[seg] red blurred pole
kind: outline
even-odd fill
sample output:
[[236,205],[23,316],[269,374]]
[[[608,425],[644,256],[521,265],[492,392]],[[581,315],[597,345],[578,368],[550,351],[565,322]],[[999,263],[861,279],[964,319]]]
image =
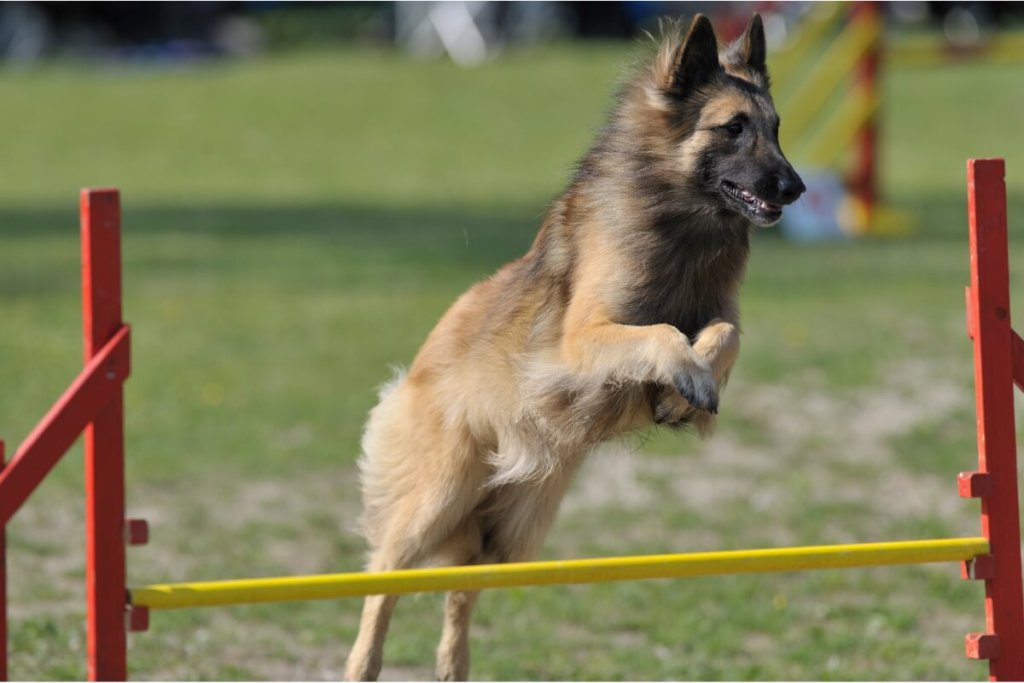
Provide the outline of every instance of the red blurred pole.
[[[851,186],[854,193],[860,200],[870,221],[877,198],[877,168],[878,116],[876,111],[864,124],[858,134],[856,142],[856,165],[851,178]],[[873,99],[877,96],[879,85],[879,73],[881,58],[881,38],[874,41],[857,66],[857,87],[865,92],[866,96]],[[862,20],[880,24],[882,20],[881,9],[878,2],[862,2],[855,5],[854,16],[860,15]]]
[[1013,399],[1014,365],[1009,293],[1006,199],[1003,159],[968,160],[968,203],[970,230],[971,284],[968,293],[968,317],[974,345],[974,354],[979,470],[980,476],[990,482],[981,498],[982,508],[982,534],[990,540],[991,558],[984,575],[986,595],[986,634],[969,634],[967,639],[968,657],[990,659],[990,680],[1024,680],[1024,591],[1022,587],[1021,544]]
[[[0,680],[4,681],[8,680],[8,638],[7,615],[7,586],[6,563],[6,522],[0,524]],[[0,439],[0,471],[4,470],[5,460],[4,442]]]
[[[114,396],[85,430],[87,653],[89,680],[125,680],[127,676],[126,653],[126,591],[123,390],[119,383]],[[87,190],[81,192],[80,199],[85,363],[89,362],[122,327],[120,248],[120,209],[118,191],[109,189]]]

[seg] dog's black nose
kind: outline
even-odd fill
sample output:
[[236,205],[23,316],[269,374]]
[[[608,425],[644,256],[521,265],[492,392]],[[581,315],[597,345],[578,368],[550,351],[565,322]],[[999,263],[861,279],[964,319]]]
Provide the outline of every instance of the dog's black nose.
[[787,169],[778,176],[777,185],[779,198],[786,204],[793,202],[805,192],[806,188],[801,178],[791,169]]

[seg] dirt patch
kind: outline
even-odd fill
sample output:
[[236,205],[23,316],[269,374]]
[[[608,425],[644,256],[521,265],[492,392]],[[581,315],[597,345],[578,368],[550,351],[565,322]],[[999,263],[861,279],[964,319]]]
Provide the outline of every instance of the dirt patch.
[[[740,440],[735,434],[721,433],[704,443],[695,443],[695,437],[681,436],[690,452],[674,456],[642,454],[621,445],[607,447],[584,463],[562,509],[565,516],[585,514],[600,508],[641,509],[659,500],[658,487],[667,486],[680,506],[699,510],[742,503],[766,515],[756,521],[769,542],[790,543],[792,534],[774,523],[770,512],[794,494],[781,486],[780,472],[797,471],[810,483],[805,505],[844,504],[862,507],[864,514],[884,519],[919,518],[960,526],[969,534],[976,525],[955,493],[954,482],[946,478],[901,468],[890,445],[893,439],[920,426],[955,414],[973,401],[969,388],[942,376],[926,363],[916,361],[891,368],[883,385],[873,389],[840,393],[782,386],[730,386],[729,407],[751,423],[765,426],[755,445]],[[851,477],[851,466],[863,474]]]

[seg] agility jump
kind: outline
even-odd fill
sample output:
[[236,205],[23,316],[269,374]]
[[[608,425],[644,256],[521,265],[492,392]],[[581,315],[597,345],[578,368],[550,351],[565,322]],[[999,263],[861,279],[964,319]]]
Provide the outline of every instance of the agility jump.
[[123,680],[127,678],[126,631],[146,629],[150,610],[263,602],[340,598],[380,594],[684,577],[961,561],[962,578],[986,582],[986,631],[966,636],[966,656],[989,661],[990,680],[1024,680],[1024,592],[1022,588],[1013,384],[1024,389],[1024,341],[1010,327],[1009,277],[1004,162],[1000,158],[967,161],[971,280],[966,292],[968,336],[973,340],[978,439],[978,469],[958,475],[960,496],[981,499],[981,537],[537,562],[396,571],[150,585],[131,589],[126,584],[125,546],[145,543],[149,534],[144,521],[125,518],[123,383],[129,375],[129,327],[121,320],[120,199],[115,189],[81,191],[81,222],[85,364],[83,370],[5,465],[0,441],[0,679],[7,679],[7,619],[3,529],[76,438],[85,432],[87,551],[87,651],[89,680]]

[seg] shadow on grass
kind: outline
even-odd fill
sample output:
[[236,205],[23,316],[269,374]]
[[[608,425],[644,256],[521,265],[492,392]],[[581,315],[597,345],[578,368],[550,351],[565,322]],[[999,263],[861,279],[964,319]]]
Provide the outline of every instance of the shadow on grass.
[[[357,249],[385,249],[414,258],[442,255],[457,261],[501,262],[526,251],[539,227],[546,207],[539,201],[536,206],[452,207],[429,207],[395,208],[346,204],[208,205],[203,206],[135,205],[123,199],[123,232],[126,243],[136,237],[176,235],[247,241],[257,239],[314,242],[341,244]],[[57,207],[0,208],[0,238],[7,240],[22,238],[62,237],[77,241],[78,229],[77,202],[69,201],[67,206]]]
[[[344,203],[286,204],[135,205],[126,197],[123,210],[125,263],[128,271],[207,274],[244,271],[256,276],[264,268],[268,278],[285,271],[300,279],[309,271],[336,269],[345,284],[380,282],[380,278],[366,277],[370,270],[385,278],[416,272],[427,278],[431,273],[460,271],[473,281],[526,252],[543,219],[544,201],[528,205],[393,207]],[[29,207],[0,207],[0,297],[21,297],[44,294],[79,277],[65,265],[78,253],[77,205],[73,200],[59,206]],[[902,195],[891,198],[892,205],[912,213],[918,229],[908,238],[865,243],[868,252],[886,248],[886,244],[966,244],[966,198],[961,194]],[[1024,224],[1024,194],[1010,195],[1011,236]],[[776,229],[759,233],[758,239],[774,243],[776,249],[789,250]],[[47,261],[60,259],[60,267],[48,268]]]
[[[418,252],[422,249],[449,248],[479,240],[487,248],[526,248],[539,226],[548,203],[544,199],[525,205],[500,204],[481,206],[453,205],[394,207],[346,203],[296,204],[266,204],[134,205],[129,198],[123,198],[125,234],[197,234],[231,238],[276,237],[349,241],[356,245],[385,245],[392,249]],[[904,194],[887,198],[892,205],[912,212],[923,228],[911,239],[959,239],[966,230],[966,196],[962,194]],[[77,234],[77,202],[72,198],[63,206],[0,207],[0,238]],[[1011,223],[1024,223],[1024,194],[1011,194],[1008,199]]]

